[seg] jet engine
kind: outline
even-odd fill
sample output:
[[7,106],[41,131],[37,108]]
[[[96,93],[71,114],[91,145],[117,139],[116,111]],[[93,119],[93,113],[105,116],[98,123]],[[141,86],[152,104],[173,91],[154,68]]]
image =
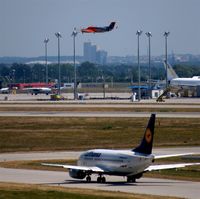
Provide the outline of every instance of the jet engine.
[[86,177],[86,173],[84,171],[75,169],[70,169],[69,171],[69,175],[73,178],[80,179],[84,179]]
[[143,173],[139,173],[135,175],[134,174],[134,178],[138,179],[142,177],[143,175]]

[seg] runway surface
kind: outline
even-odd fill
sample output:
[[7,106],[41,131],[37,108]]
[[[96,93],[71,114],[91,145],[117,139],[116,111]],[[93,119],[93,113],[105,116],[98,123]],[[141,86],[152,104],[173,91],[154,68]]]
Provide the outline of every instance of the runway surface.
[[200,194],[200,182],[181,181],[173,180],[162,179],[148,178],[143,178],[139,179],[137,183],[126,183],[126,179],[120,177],[106,176],[107,182],[104,184],[100,184],[96,183],[96,176],[92,176],[92,183],[87,183],[81,180],[75,180],[69,177],[67,172],[44,171],[17,169],[10,169],[0,168],[0,181],[3,182],[26,183],[31,184],[35,184],[48,185],[79,188],[85,188],[102,190],[126,192],[133,193],[148,194],[166,196],[174,196],[194,199],[198,199]]
[[[78,159],[79,155],[83,152],[81,151],[55,151],[53,152],[49,151],[47,152],[28,152],[10,153],[0,153],[0,162],[9,161],[31,160],[39,160],[58,159]],[[157,155],[159,154],[161,155],[179,153],[193,153],[200,154],[200,147],[173,147],[171,148],[155,148],[153,149],[153,153]]]
[[[77,180],[70,178],[67,172],[43,171],[34,170],[14,169],[0,168],[0,182],[9,182],[20,183],[37,184],[59,186],[79,188],[85,188],[102,190],[115,191],[134,193],[149,194],[165,196],[174,196],[195,199],[199,198],[200,192],[200,182],[182,181],[162,179],[146,178],[142,178],[137,181],[137,183],[126,183],[126,179],[122,177],[106,176],[107,182],[104,184],[100,184],[96,183],[96,177],[98,176],[92,175],[92,183],[87,183],[83,180]],[[50,152],[16,153],[4,153],[0,154],[0,161],[25,160],[33,160],[56,159],[77,159],[81,152],[77,151],[73,152],[63,151],[61,152]],[[183,153],[187,152],[188,153],[195,153],[200,154],[200,147],[181,147],[177,148],[160,148],[154,149],[153,154],[164,154]]]
[[[32,117],[149,117],[151,113],[149,112],[127,112],[119,111],[121,112],[115,111],[107,111],[101,112],[103,111],[86,112],[88,111],[80,112],[76,112],[52,111],[8,111],[10,112],[4,111],[0,111],[0,116],[9,117],[17,117],[21,116]],[[200,118],[200,112],[158,112],[156,113],[158,118]]]
[[145,104],[133,103],[125,104],[121,103],[117,104],[107,104],[101,103],[91,104],[82,102],[80,103],[76,103],[68,104],[52,102],[47,104],[41,102],[37,104],[33,103],[23,103],[25,104],[20,103],[16,103],[12,102],[14,103],[7,103],[9,104],[2,103],[1,102],[0,107],[4,107],[8,108],[12,107],[25,108],[23,107],[30,108],[38,107],[47,108],[153,108],[157,109],[157,108],[161,109],[172,108],[176,108],[193,109],[200,108],[200,104],[157,104]]

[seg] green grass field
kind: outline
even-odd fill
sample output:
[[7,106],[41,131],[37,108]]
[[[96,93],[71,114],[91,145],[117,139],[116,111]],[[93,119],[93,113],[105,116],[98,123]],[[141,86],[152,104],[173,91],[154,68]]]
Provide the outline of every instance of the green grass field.
[[[132,148],[139,144],[144,132],[148,119],[149,118],[74,118],[30,117],[0,117],[0,152],[29,151],[67,150],[82,150],[94,148]],[[154,146],[160,147],[171,146],[200,146],[200,119],[185,119],[163,118],[156,119],[155,133]]]
[[35,185],[13,184],[4,183],[0,183],[0,199],[117,199],[115,198],[123,199],[121,198],[128,199],[162,199],[160,198],[167,199],[172,199],[175,197],[165,197],[149,195],[133,194],[117,192],[112,192],[95,190],[83,189],[68,188],[56,187],[51,187]]

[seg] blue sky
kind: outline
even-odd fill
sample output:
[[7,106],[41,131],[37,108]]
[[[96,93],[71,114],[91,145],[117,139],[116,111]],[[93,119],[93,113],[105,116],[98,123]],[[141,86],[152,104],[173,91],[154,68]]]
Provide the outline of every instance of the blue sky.
[[199,23],[200,15],[199,9],[200,5],[200,0],[0,0],[0,56],[40,56],[44,55],[44,45],[43,41],[45,37],[49,37],[50,41],[48,45],[48,55],[57,55],[57,41],[55,36],[55,32],[60,31],[63,37],[61,40],[61,55],[72,55],[73,50],[71,34],[75,26],[78,29],[91,25],[104,26],[108,24],[112,21],[116,21],[119,27],[111,32],[100,34],[78,34],[77,41],[77,54],[83,55],[83,42],[90,41],[98,45],[101,49],[105,49],[109,55],[116,55],[120,56],[131,55],[136,55],[137,51],[137,41],[136,32],[138,28],[144,31],[141,37],[141,54],[147,54],[147,38],[144,32],[151,31],[153,36],[151,40],[152,46],[152,55],[157,55],[164,54],[164,39],[163,35],[164,31],[170,31],[170,35],[168,41],[168,47],[169,53],[185,53],[200,54],[200,27]]

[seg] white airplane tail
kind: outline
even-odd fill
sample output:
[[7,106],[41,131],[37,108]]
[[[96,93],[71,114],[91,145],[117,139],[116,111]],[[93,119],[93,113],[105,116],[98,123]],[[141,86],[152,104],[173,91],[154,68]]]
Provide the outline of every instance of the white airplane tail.
[[168,81],[170,81],[175,78],[178,78],[178,76],[171,65],[168,63],[166,65],[166,62],[164,62],[164,65],[167,70],[168,73],[167,74]]

